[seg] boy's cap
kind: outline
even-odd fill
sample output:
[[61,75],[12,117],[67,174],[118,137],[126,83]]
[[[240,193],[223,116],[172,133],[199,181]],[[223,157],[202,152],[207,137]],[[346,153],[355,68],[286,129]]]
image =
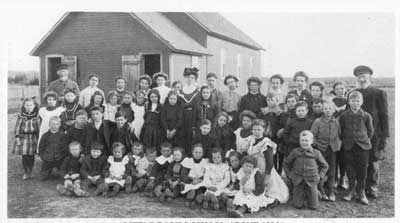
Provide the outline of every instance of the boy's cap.
[[365,74],[367,73],[371,75],[373,74],[373,70],[369,67],[364,65],[360,65],[356,67],[353,72],[354,76],[357,76],[361,74]]
[[63,63],[59,64],[57,66],[57,71],[62,70],[67,70],[68,69],[68,65]]

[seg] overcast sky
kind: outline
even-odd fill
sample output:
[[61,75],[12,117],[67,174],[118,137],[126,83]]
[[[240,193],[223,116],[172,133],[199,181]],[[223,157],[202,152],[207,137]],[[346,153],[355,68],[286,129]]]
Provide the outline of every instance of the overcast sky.
[[[280,73],[286,76],[291,76],[296,70],[303,70],[314,76],[336,76],[351,75],[353,68],[359,64],[367,64],[373,68],[377,76],[394,76],[395,52],[395,17],[391,14],[361,13],[237,13],[221,13],[234,24],[266,48],[263,58],[263,74],[268,76],[274,73]],[[56,22],[63,14],[64,10],[33,10],[23,9],[18,13],[12,14],[10,20],[19,23],[10,31],[9,54],[9,70],[39,70],[38,58],[29,56],[29,52],[35,45]]]

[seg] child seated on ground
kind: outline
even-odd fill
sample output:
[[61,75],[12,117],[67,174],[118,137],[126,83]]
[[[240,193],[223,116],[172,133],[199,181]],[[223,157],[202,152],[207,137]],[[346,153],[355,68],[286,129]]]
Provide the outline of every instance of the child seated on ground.
[[60,130],[61,123],[61,119],[57,116],[52,116],[49,121],[50,128],[41,138],[39,142],[39,155],[42,160],[42,166],[40,172],[40,179],[45,180],[49,179],[51,172],[54,167],[59,170],[63,162],[63,161],[67,154],[67,147],[65,133]]
[[234,207],[233,203],[233,199],[240,187],[239,182],[239,178],[238,180],[237,175],[241,167],[241,161],[240,159],[241,157],[239,153],[235,151],[232,151],[227,154],[229,167],[230,180],[229,184],[224,192],[221,193],[220,198],[220,205],[223,210],[226,209],[228,213],[232,211],[233,211]]
[[104,189],[105,185],[104,184],[104,176],[103,171],[107,163],[107,157],[102,154],[104,150],[104,145],[98,142],[94,142],[90,147],[89,154],[83,157],[81,166],[80,171],[81,181],[82,179],[81,187],[83,190],[88,191],[89,186],[94,185],[96,186],[96,191],[95,189],[94,196],[99,195]]
[[69,155],[65,158],[61,167],[61,173],[64,178],[64,184],[57,184],[56,188],[59,193],[63,195],[70,196],[74,194],[79,197],[84,197],[89,196],[88,192],[81,189],[80,169],[81,165],[80,159],[82,158],[81,154],[82,148],[80,142],[74,141],[69,144]]
[[[66,135],[67,140],[66,138],[68,144],[74,141],[78,141],[80,143],[81,147],[85,146],[86,142],[86,129],[88,118],[88,116],[85,110],[81,109],[82,110],[77,111],[75,119],[75,124],[68,129]],[[88,149],[83,147],[81,153],[85,153],[84,149]]]
[[[311,132],[314,134],[316,149],[318,149],[326,160],[329,166],[327,174],[327,179],[320,181],[320,184],[318,186],[322,196],[322,200],[336,201],[334,190],[335,179],[336,173],[336,153],[340,150],[341,146],[341,141],[339,137],[341,133],[339,122],[334,116],[335,108],[335,104],[331,101],[325,101],[323,104],[323,116],[315,120],[311,128]],[[324,185],[325,183],[328,190],[326,195]]]
[[161,155],[156,158],[154,166],[151,171],[148,184],[146,186],[146,194],[147,196],[151,196],[155,195],[161,202],[163,202],[165,198],[164,193],[166,188],[164,184],[165,178],[169,164],[172,163],[173,159],[172,152],[172,146],[169,142],[165,142],[161,144]]
[[132,164],[129,162],[129,158],[126,156],[124,156],[125,152],[125,148],[123,144],[116,141],[112,146],[113,155],[108,157],[106,166],[104,170],[105,182],[105,189],[103,192],[103,196],[107,196],[108,190],[112,188],[112,192],[110,193],[110,197],[116,196],[121,188],[125,188],[126,193],[131,193],[132,179],[131,173],[133,172],[132,168],[133,168]]
[[182,162],[184,158],[184,149],[180,147],[177,147],[173,149],[173,159],[172,163],[169,164],[166,175],[165,180],[167,187],[165,190],[165,196],[168,202],[174,198],[177,198],[182,190],[184,189],[184,184],[182,181],[182,175],[184,167],[182,166]]
[[[137,141],[134,141],[132,145],[132,151],[127,154],[127,155],[130,160],[130,161],[135,167],[136,168],[138,164],[140,158],[141,159],[143,156],[143,144],[141,142]],[[135,180],[135,177],[133,177],[133,180]],[[133,172],[132,174],[134,174]]]
[[260,171],[257,167],[257,159],[252,156],[245,156],[242,160],[242,166],[237,175],[239,182],[240,187],[239,191],[235,194],[233,203],[236,207],[228,212],[231,217],[244,217],[244,213],[248,211],[251,213],[259,212],[260,208],[267,207],[270,203],[269,198],[264,194],[265,190],[264,182],[263,177]]
[[153,167],[155,163],[155,160],[157,156],[157,151],[155,147],[147,147],[145,151],[145,156],[139,159],[136,168],[136,172],[134,177],[135,179],[134,184],[132,188],[132,192],[136,192],[141,191],[145,188],[149,180],[150,175]]
[[205,190],[199,187],[202,185],[200,184],[203,180],[204,175],[206,166],[208,163],[208,159],[204,157],[204,152],[203,148],[201,144],[195,144],[192,148],[192,157],[185,158],[182,162],[183,170],[182,177],[182,181],[185,183],[183,192],[182,190],[180,194],[186,194],[186,205],[189,207],[193,207],[194,203],[201,204],[202,200],[201,199]]
[[313,210],[318,209],[319,204],[317,184],[325,177],[325,174],[329,166],[320,152],[312,148],[313,139],[313,135],[309,130],[305,130],[300,133],[300,147],[294,148],[284,162],[284,170],[294,186],[292,201],[294,208],[303,208],[304,201],[307,201],[307,207]]
[[211,149],[217,146],[217,142],[215,137],[211,134],[211,128],[212,124],[210,120],[204,119],[206,120],[201,121],[201,122],[199,130],[198,132],[197,130],[193,138],[192,145],[199,144],[201,144],[203,148],[204,153],[204,157],[209,158],[211,154],[210,153]]
[[214,148],[211,152],[211,159],[209,164],[207,164],[206,169],[203,180],[200,184],[207,188],[204,194],[203,204],[203,208],[206,209],[209,207],[209,201],[215,211],[220,209],[219,201],[218,199],[223,191],[225,190],[229,183],[230,179],[229,170],[229,166],[225,162],[225,155],[221,148]]

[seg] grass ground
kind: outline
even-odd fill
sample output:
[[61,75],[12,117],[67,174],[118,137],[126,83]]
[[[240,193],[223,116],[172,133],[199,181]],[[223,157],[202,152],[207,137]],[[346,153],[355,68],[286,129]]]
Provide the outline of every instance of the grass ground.
[[[55,189],[56,184],[62,182],[58,179],[42,182],[36,178],[26,181],[22,180],[21,156],[11,154],[13,128],[15,121],[15,115],[9,114],[8,119],[9,127],[8,134],[8,214],[8,218],[68,218],[72,217],[87,218],[133,218],[137,217],[182,218],[211,218],[228,217],[225,213],[220,211],[202,210],[198,208],[193,210],[186,207],[181,199],[174,200],[169,204],[162,204],[151,198],[144,197],[139,194],[126,194],[122,192],[115,198],[92,197],[86,198],[71,198],[59,196]],[[294,209],[290,204],[280,205],[271,210],[264,210],[247,217],[268,218],[291,217],[289,218],[306,217],[331,218],[342,217],[394,217],[394,138],[395,134],[394,121],[394,88],[387,89],[389,106],[390,130],[391,136],[388,141],[387,152],[387,159],[381,163],[380,198],[370,201],[370,206],[364,206],[355,202],[345,202],[340,199],[344,191],[338,191],[338,202],[321,202],[320,208],[316,211]],[[37,177],[41,162],[37,157],[33,174]]]

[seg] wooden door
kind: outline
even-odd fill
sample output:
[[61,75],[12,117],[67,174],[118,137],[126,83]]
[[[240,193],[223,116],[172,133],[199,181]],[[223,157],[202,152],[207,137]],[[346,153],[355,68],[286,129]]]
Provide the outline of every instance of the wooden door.
[[127,82],[127,89],[131,91],[136,91],[138,87],[138,81],[140,73],[140,55],[123,55],[122,58],[122,76],[126,78]]

